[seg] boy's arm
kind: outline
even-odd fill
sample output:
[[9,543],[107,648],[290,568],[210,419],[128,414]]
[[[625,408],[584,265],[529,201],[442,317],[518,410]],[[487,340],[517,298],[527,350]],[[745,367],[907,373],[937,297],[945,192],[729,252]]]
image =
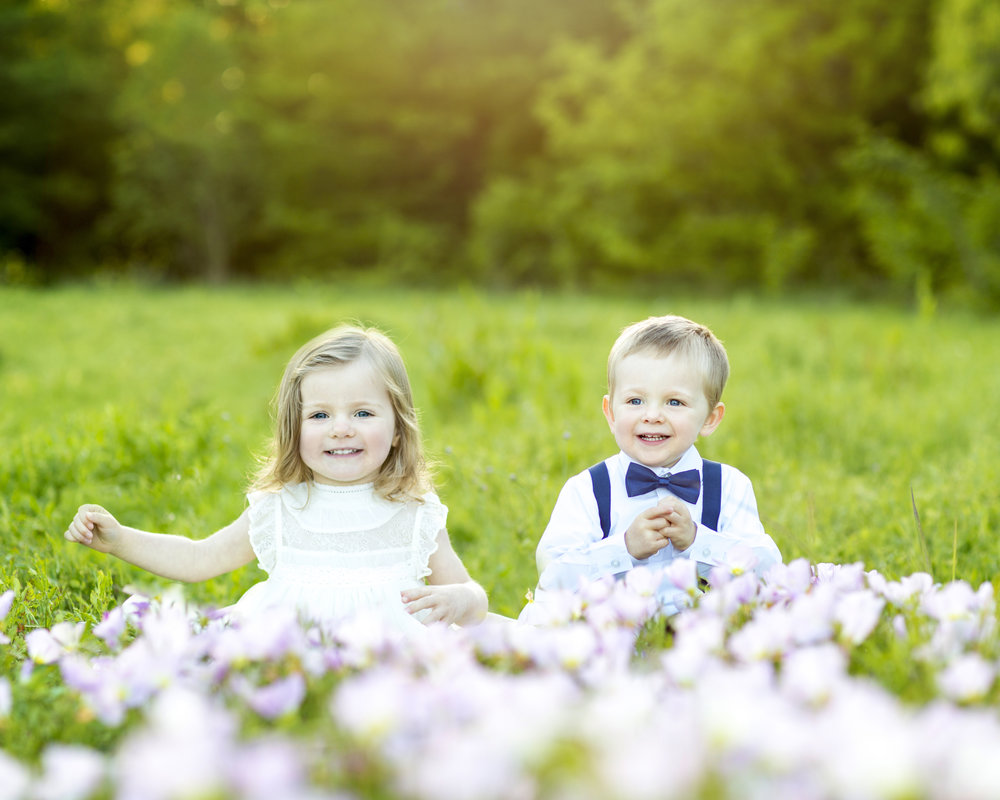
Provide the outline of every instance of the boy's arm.
[[571,478],[563,487],[555,505],[549,522],[536,548],[536,559],[539,575],[538,588],[542,590],[568,589],[574,591],[579,588],[581,579],[594,580],[606,575],[619,573],[632,569],[633,561],[627,550],[622,536],[612,536],[604,540],[599,521],[597,505],[588,473],[584,472]]
[[732,467],[724,466],[722,480],[722,499],[718,532],[698,523],[695,541],[682,555],[698,562],[699,573],[705,578],[714,566],[723,566],[744,571],[752,570],[761,577],[773,565],[782,561],[781,554],[773,540],[765,531],[758,514],[757,505],[751,482],[745,475]]

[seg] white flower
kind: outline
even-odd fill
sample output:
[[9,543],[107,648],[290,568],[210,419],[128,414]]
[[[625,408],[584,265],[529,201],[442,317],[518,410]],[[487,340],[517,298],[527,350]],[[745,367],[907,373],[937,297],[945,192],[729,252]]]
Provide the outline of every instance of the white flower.
[[840,637],[853,645],[859,645],[869,636],[878,622],[886,601],[869,590],[850,591],[841,597],[837,603],[834,615],[835,620],[840,626]]
[[85,747],[53,744],[47,747],[42,756],[42,776],[33,788],[32,796],[40,800],[80,800],[92,796],[103,780],[106,772],[105,759],[100,753]]
[[841,649],[830,643],[793,651],[785,658],[781,667],[780,683],[784,691],[796,700],[814,705],[820,704],[827,701],[841,682],[847,679],[846,671],[847,660]]
[[940,690],[949,699],[961,702],[968,702],[982,698],[989,692],[996,676],[996,667],[988,662],[978,653],[968,653],[959,656],[951,661],[937,676],[937,683]]
[[26,797],[26,791],[30,782],[30,775],[28,769],[0,749],[0,800],[19,800]]
[[12,690],[10,682],[8,678],[4,676],[0,676],[0,720],[8,718],[13,708]]

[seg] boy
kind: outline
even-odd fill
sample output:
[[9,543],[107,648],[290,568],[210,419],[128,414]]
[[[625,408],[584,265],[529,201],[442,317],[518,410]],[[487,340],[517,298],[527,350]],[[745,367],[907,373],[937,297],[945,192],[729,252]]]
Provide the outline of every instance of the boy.
[[[703,461],[694,445],[698,437],[711,435],[721,422],[726,408],[720,399],[730,370],[724,347],[708,328],[679,316],[653,317],[625,328],[612,348],[608,360],[608,394],[603,397],[603,410],[620,453],[569,479],[560,494],[535,553],[540,576],[535,601],[522,612],[522,620],[537,620],[547,590],[579,588],[581,580],[594,580],[609,574],[619,577],[635,566],[664,567],[677,558],[695,559],[700,576],[706,577],[713,566],[751,566],[760,575],[782,558],[760,521],[750,480],[735,468]],[[663,585],[657,595],[664,613],[677,612],[677,589]]]

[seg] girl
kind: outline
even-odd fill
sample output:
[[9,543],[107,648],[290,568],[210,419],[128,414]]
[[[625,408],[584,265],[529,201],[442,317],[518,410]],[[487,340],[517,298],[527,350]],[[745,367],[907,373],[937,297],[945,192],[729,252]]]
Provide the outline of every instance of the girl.
[[477,623],[487,615],[487,597],[481,586],[471,579],[449,541],[445,526],[447,511],[431,488],[407,373],[397,348],[386,336],[373,329],[339,327],[303,345],[287,365],[276,397],[276,424],[271,454],[254,481],[246,510],[235,521],[203,540],[151,533],[124,526],[100,505],[81,505],[64,538],[115,556],[165,578],[190,582],[212,578],[257,559],[269,578],[251,588],[232,609],[237,617],[280,605],[293,605],[313,620],[332,621],[363,611],[376,610],[391,629],[416,629],[421,622]]

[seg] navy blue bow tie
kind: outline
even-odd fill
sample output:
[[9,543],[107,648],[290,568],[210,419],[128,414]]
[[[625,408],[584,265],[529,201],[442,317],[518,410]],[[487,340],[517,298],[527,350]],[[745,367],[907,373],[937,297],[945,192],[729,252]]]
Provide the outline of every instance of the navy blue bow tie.
[[629,497],[635,496],[647,493],[661,487],[666,489],[682,500],[689,503],[696,503],[700,493],[700,473],[695,469],[661,477],[656,474],[651,470],[634,462],[629,464],[626,475],[626,490]]

